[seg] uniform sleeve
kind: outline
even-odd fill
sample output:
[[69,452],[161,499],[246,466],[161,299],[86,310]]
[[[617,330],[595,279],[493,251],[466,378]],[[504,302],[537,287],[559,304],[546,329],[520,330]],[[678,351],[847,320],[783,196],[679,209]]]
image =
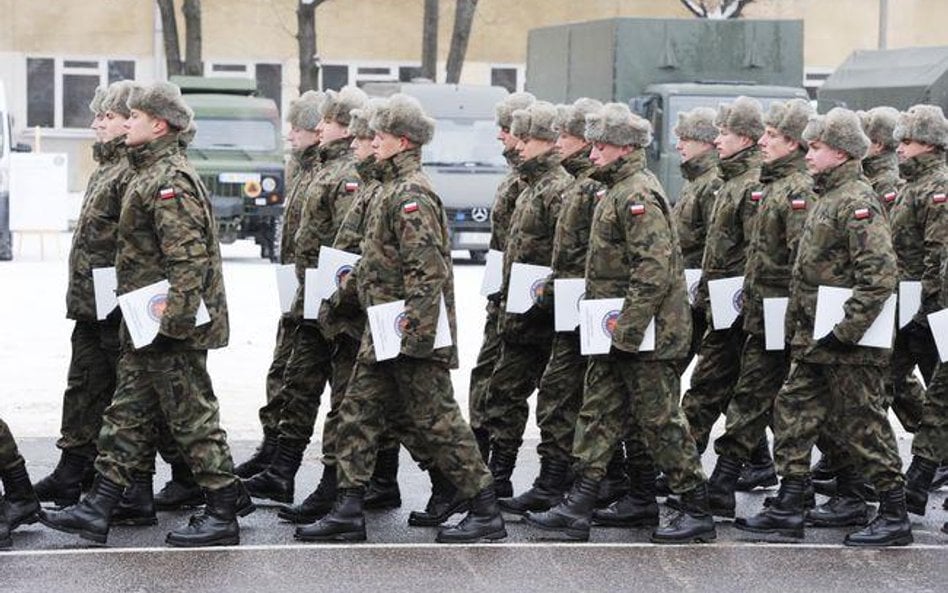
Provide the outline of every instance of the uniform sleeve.
[[[300,220],[300,224],[295,237],[296,272],[301,288],[305,280],[305,271],[309,268],[316,268],[318,264],[318,255],[321,244],[320,227],[320,219],[326,207],[326,187],[319,183],[313,183],[302,197],[303,199]],[[302,299],[302,289],[298,294]]]
[[807,191],[803,192],[799,192],[791,197],[789,208],[785,225],[785,229],[788,251],[788,261],[792,267],[793,261],[795,261],[806,220],[809,213],[815,204],[816,196],[812,191]]
[[125,188],[124,175],[120,175],[114,179],[102,182],[101,194],[94,208],[88,213],[89,219],[89,227],[86,235],[85,252],[88,256],[91,268],[109,267],[114,266],[117,247],[117,238],[118,224],[121,211],[121,203]]
[[[942,262],[945,258],[945,250],[948,246],[948,201],[944,201],[941,197],[926,196],[923,213],[924,270],[921,278],[922,290],[922,304],[914,320],[927,327],[927,315],[940,309],[940,298]],[[937,190],[942,193],[948,188],[942,187]]]

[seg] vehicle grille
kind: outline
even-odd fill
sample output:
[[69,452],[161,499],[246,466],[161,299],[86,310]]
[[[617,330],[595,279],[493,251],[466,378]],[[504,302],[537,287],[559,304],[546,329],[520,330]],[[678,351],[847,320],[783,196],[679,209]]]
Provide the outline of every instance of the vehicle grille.
[[220,183],[217,175],[202,175],[201,179],[205,186],[209,195],[223,197],[243,197],[243,184],[237,183]]

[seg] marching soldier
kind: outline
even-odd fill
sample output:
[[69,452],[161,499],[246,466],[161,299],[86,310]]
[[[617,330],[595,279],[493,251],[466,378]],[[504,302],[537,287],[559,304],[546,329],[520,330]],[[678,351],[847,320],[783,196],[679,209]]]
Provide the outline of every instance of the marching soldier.
[[15,441],[6,423],[0,418],[0,479],[3,485],[3,495],[0,499],[0,549],[12,547],[11,532],[22,525],[36,523],[40,505],[28,475],[24,460],[19,452]]
[[863,171],[887,213],[889,213],[905,183],[900,177],[898,157],[896,151],[898,144],[893,134],[899,115],[899,111],[891,107],[881,106],[859,113],[863,129],[871,143],[867,156],[862,160]]

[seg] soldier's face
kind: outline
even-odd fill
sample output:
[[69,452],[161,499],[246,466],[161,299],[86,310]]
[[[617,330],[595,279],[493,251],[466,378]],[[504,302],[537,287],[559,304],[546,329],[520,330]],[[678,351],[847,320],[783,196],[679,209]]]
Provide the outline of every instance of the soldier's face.
[[929,153],[934,151],[935,147],[931,145],[922,143],[915,140],[909,140],[907,139],[900,142],[900,143],[896,150],[898,157],[900,161],[905,161],[919,155]]
[[403,137],[398,137],[386,132],[377,132],[373,138],[371,146],[375,158],[379,161],[386,160],[408,148],[409,144],[407,140]]
[[687,162],[696,157],[703,155],[715,148],[713,144],[692,139],[679,139],[676,145],[676,149],[680,156],[683,163]]
[[122,115],[109,110],[105,115],[105,123],[103,132],[103,141],[108,142],[125,134],[125,130],[124,125],[127,119]]
[[509,128],[499,128],[497,139],[503,143],[505,150],[512,150],[516,148],[520,141],[518,138],[510,133]]
[[126,135],[125,143],[129,146],[136,146],[148,143],[166,134],[168,130],[167,122],[161,119],[155,118],[144,112],[136,109],[132,109],[129,117],[124,123],[124,127]]
[[365,160],[373,154],[372,143],[372,138],[357,137],[353,137],[351,144],[351,149],[352,147],[354,157],[359,161]]
[[320,137],[319,141],[322,146],[340,139],[348,137],[348,128],[334,120],[323,120],[319,125],[319,131]]
[[104,114],[96,113],[89,127],[94,131],[95,138],[97,142],[103,142],[104,140],[105,117]]
[[739,135],[726,128],[720,128],[714,143],[720,158],[725,159],[753,145],[755,141],[745,136]]
[[584,138],[578,137],[564,132],[559,134],[555,144],[557,149],[562,157],[565,158],[569,157],[585,148],[588,144]]
[[293,127],[288,137],[291,146],[294,151],[302,151],[318,143],[319,139],[319,133],[315,130],[309,130]]
[[598,167],[602,168],[612,163],[622,157],[632,152],[632,146],[619,146],[611,144],[598,142],[600,143],[594,143],[590,155],[591,161]]
[[771,126],[767,126],[764,133],[758,141],[764,162],[770,163],[789,155],[795,151],[799,146],[797,142],[787,137]]
[[554,142],[529,137],[521,140],[517,147],[521,158],[525,161],[531,159],[547,152],[555,146]]
[[830,146],[821,141],[814,141],[809,143],[809,149],[806,155],[805,159],[808,170],[812,174],[817,174],[834,168],[840,165],[850,158],[848,154]]

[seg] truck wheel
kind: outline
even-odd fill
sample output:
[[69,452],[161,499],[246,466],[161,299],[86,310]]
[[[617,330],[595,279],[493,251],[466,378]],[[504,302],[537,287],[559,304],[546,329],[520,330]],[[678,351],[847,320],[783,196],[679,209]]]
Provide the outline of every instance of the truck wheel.
[[486,261],[486,250],[469,250],[471,261],[474,263],[481,264]]

